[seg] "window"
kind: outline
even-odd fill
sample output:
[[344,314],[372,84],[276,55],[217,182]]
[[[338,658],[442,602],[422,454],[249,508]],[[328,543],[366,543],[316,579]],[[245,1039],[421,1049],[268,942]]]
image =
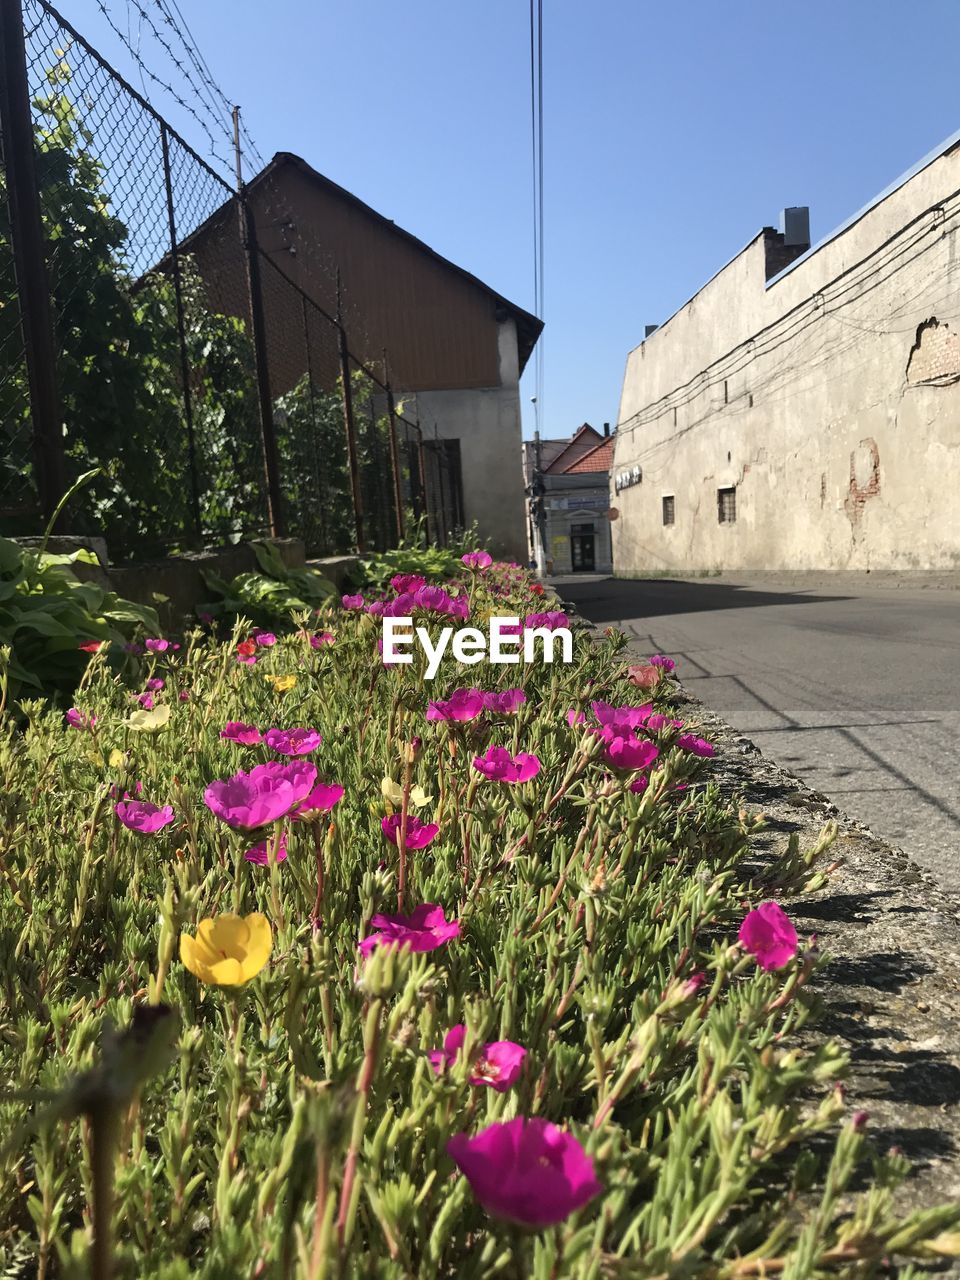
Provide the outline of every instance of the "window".
[[736,522],[736,487],[731,487],[717,489],[718,507],[718,522],[731,524]]
[[675,499],[674,495],[669,495],[662,498],[662,522],[664,526],[675,524]]
[[570,525],[570,531],[572,535],[586,535],[595,533],[595,523],[592,522],[588,523],[575,523]]

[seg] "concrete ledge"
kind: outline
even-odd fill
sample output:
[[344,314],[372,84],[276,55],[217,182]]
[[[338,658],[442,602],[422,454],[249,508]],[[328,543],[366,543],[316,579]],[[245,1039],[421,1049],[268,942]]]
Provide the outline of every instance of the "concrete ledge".
[[307,567],[315,569],[330,580],[339,590],[344,587],[348,575],[360,562],[360,557],[351,555],[344,555],[314,559],[307,561]]

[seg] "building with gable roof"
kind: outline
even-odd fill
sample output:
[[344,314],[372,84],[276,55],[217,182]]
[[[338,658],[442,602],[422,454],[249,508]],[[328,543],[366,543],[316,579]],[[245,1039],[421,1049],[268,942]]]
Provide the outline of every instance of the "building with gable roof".
[[612,562],[609,511],[609,473],[613,455],[613,440],[605,423],[603,435],[585,422],[569,439],[544,439],[524,442],[524,479],[528,502],[528,546],[530,559],[548,574],[561,574],[575,572],[612,572]]

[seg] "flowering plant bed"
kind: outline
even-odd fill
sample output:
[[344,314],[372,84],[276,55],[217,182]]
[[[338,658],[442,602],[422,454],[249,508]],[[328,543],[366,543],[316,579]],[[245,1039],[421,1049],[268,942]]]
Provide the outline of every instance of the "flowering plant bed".
[[711,743],[673,713],[669,659],[627,667],[621,637],[576,629],[572,664],[460,667],[449,659],[428,683],[422,653],[408,666],[382,662],[380,615],[400,607],[431,628],[508,613],[544,626],[538,584],[483,554],[468,558],[461,577],[441,591],[407,576],[376,602],[353,595],[287,638],[242,628],[224,645],[200,636],[144,638],[142,684],[125,689],[95,652],[68,716],[25,702],[26,730],[7,722],[0,740],[0,1108],[0,1258],[6,1275],[368,1277],[721,1277],[889,1274],[897,1259],[957,1254],[958,1205],[895,1216],[892,1195],[907,1166],[896,1153],[863,1163],[870,1126],[843,1098],[844,1051],[830,1040],[801,1048],[796,1035],[812,1011],[806,985],[820,962],[815,939],[797,938],[788,897],[820,881],[831,829],[807,851],[793,847],[759,879],[749,840],[763,822],[727,804],[710,781]]

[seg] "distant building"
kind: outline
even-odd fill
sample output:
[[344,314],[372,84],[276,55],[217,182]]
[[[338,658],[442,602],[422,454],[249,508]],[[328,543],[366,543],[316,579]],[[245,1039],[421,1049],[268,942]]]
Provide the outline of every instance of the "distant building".
[[592,572],[610,572],[612,568],[609,514],[609,473],[613,451],[613,442],[606,423],[603,436],[585,422],[570,439],[524,441],[524,478],[528,499],[528,541],[530,558],[549,573]]
[[[519,560],[524,555],[524,502],[521,473],[503,462],[516,456],[522,440],[519,379],[541,332],[543,323],[318,172],[296,155],[280,152],[246,185],[259,245],[267,261],[262,277],[271,391],[275,397],[292,389],[308,370],[320,386],[336,387],[340,368],[334,328],[304,321],[301,299],[269,266],[270,261],[330,315],[337,313],[339,283],[350,352],[379,372],[386,354],[394,395],[412,409],[428,440],[443,450],[446,474],[453,477],[449,506],[459,523],[476,523],[496,552]],[[237,257],[237,209],[230,201],[215,212],[181,247],[192,255],[217,310],[242,317],[247,316],[247,280]]]
[[630,574],[661,570],[776,569],[946,569],[960,567],[960,132],[812,249],[807,209],[785,209],[780,232],[765,227],[689,301],[628,356],[616,435],[610,500],[621,516],[613,525],[616,572]]

